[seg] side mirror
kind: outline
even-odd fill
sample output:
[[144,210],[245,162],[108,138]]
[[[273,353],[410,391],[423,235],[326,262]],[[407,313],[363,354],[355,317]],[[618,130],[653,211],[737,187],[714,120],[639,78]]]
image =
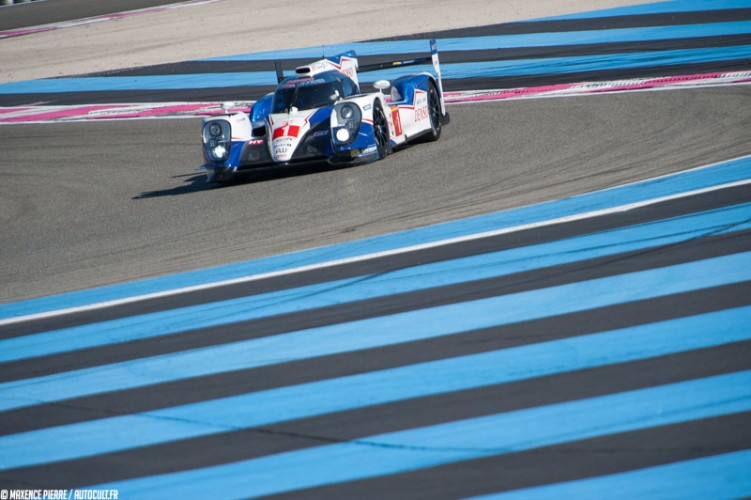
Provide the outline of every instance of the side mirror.
[[373,84],[374,88],[375,88],[383,93],[383,92],[391,87],[391,83],[389,81],[385,80],[378,80]]
[[235,107],[235,103],[233,102],[222,102],[220,106],[223,111],[227,114],[229,113],[231,109]]

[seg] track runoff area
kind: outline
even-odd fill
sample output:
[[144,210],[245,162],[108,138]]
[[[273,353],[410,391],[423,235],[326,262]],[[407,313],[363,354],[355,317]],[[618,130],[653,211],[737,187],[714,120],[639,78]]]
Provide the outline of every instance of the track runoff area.
[[0,306],[0,489],[70,489],[116,492],[119,498],[244,498],[266,496],[316,498],[601,498],[687,497],[738,498],[751,496],[751,203],[751,157],[745,156],[675,174],[579,196],[365,240],[204,270]]
[[[430,38],[437,38],[447,103],[485,102],[515,98],[591,94],[603,92],[727,85],[751,82],[749,60],[751,33],[751,0],[672,0],[616,9],[530,21],[453,30],[324,47],[317,46],[291,50],[243,54],[70,77],[51,78],[0,84],[0,124],[212,115],[224,112],[218,106],[220,101],[236,101],[242,108],[271,91],[276,80],[273,61],[281,61],[288,74],[297,66],[319,59],[323,50],[328,56],[355,49],[361,65],[422,57],[428,52]],[[360,74],[360,81],[367,86],[377,80],[401,75],[404,70],[383,70]],[[190,7],[212,0],[198,0],[162,8]],[[67,29],[64,23],[43,28]],[[120,14],[137,15],[154,9]],[[429,65],[414,70],[433,71]]]

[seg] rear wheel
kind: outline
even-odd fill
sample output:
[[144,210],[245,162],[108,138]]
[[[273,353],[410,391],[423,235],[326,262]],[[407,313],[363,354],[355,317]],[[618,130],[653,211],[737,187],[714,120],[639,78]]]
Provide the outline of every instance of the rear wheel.
[[428,142],[436,141],[440,138],[442,130],[442,111],[440,99],[435,84],[430,80],[428,88],[428,99],[429,117],[431,126],[431,130],[424,136],[424,140]]
[[388,153],[390,137],[388,123],[380,101],[376,99],[373,109],[373,124],[375,140],[378,153],[381,159],[385,157]]

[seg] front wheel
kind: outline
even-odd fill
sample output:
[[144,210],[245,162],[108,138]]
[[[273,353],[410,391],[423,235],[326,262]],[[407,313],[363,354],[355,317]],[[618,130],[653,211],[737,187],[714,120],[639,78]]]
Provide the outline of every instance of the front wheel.
[[376,100],[373,109],[373,122],[374,134],[376,146],[380,159],[385,158],[388,153],[390,138],[388,123],[381,104],[379,100]]

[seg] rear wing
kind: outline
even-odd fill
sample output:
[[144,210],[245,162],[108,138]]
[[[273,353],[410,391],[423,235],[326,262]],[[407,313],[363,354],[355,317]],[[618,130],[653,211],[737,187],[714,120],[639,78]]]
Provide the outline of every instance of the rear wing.
[[446,113],[439,59],[436,40],[431,38],[430,43],[430,49],[431,55],[424,57],[412,59],[392,61],[360,66],[358,69],[359,72],[364,72],[410,66],[425,64],[431,61],[436,77],[437,85],[441,103],[442,113],[444,116]]
[[[302,75],[306,74],[311,76],[318,72],[328,69],[336,69],[349,76],[359,85],[357,73],[364,72],[425,64],[431,61],[436,77],[437,86],[440,98],[442,113],[445,117],[446,112],[438,52],[436,40],[430,39],[430,56],[412,59],[392,61],[360,66],[355,53],[351,51],[332,57],[322,59],[313,63],[296,68],[296,73]],[[280,60],[275,62],[276,75],[278,84],[284,79],[284,75]]]

